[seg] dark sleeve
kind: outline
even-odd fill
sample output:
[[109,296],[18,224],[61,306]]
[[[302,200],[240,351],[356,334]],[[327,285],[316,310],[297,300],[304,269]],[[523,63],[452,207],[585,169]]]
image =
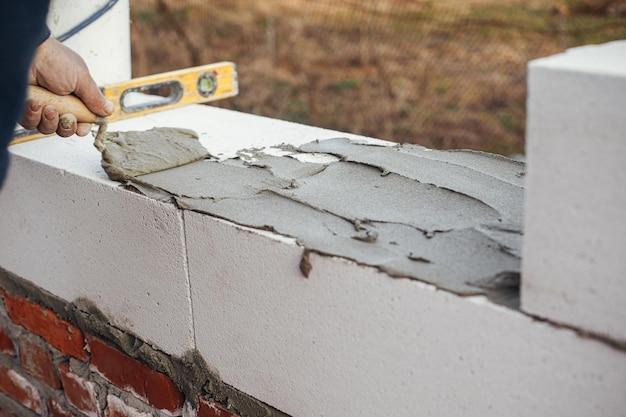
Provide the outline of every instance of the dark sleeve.
[[50,37],[51,33],[46,23],[45,25],[45,22],[41,29],[40,33],[37,39],[37,46],[44,42],[46,40]]
[[28,76],[28,72],[36,47],[48,37],[50,33],[45,23],[49,4],[49,0],[19,0],[17,1],[3,1],[0,6],[0,55],[2,62],[0,66],[0,186],[1,188],[7,170],[8,158],[7,146],[12,137],[14,127],[22,113],[25,99]]

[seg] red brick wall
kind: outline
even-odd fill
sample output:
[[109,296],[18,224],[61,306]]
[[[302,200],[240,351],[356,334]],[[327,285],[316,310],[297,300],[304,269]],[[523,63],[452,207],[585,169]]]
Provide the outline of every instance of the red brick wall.
[[154,417],[163,416],[238,417],[222,405],[204,398],[197,399],[198,407],[185,406],[191,399],[186,399],[174,382],[168,376],[129,356],[94,335],[85,334],[75,325],[62,319],[53,311],[22,297],[11,295],[0,288],[0,416],[101,417]]

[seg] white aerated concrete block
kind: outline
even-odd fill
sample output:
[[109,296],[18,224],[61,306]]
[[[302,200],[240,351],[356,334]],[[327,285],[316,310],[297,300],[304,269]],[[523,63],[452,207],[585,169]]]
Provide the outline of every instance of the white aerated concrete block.
[[[95,304],[116,324],[135,333],[169,353],[180,354],[194,347],[192,323],[183,234],[182,215],[173,205],[156,202],[140,195],[121,189],[118,185],[91,175],[83,175],[52,166],[56,153],[61,163],[75,171],[89,162],[99,165],[89,140],[72,139],[66,143],[57,137],[15,146],[12,151],[31,157],[13,155],[8,178],[0,194],[0,266],[68,301],[86,298]],[[33,154],[41,155],[48,163],[38,162]]]
[[529,68],[529,79],[526,199],[522,287],[522,308],[528,312],[624,342],[626,336],[626,40],[605,45],[576,48],[562,54],[532,62]]
[[217,370],[225,382],[293,416],[385,417],[390,416],[525,416],[626,416],[626,353],[568,330],[535,320],[519,312],[499,307],[481,298],[462,298],[409,279],[394,279],[375,270],[339,259],[311,255],[312,273],[305,279],[299,268],[302,249],[289,240],[269,237],[208,216],[188,211],[184,213],[197,345],[209,365]]
[[[339,259],[310,255],[312,269],[307,279],[299,269],[302,251],[292,240],[266,232],[242,228],[225,221],[163,204],[123,190],[107,179],[100,166],[100,157],[89,139],[50,138],[11,147],[14,156],[9,178],[0,196],[0,266],[69,301],[86,296],[119,325],[133,331],[166,352],[178,354],[195,345],[212,368],[216,369],[227,384],[295,417],[340,416],[344,417],[411,416],[626,416],[626,352],[608,344],[495,305],[482,298],[462,298],[417,281],[392,278],[375,270]],[[245,147],[274,145],[284,141],[293,145],[347,134],[202,106],[193,106],[111,124],[110,131],[169,126],[195,129],[211,154],[226,157]]]
[[[85,296],[105,312],[115,323],[149,341],[168,353],[180,354],[194,347],[182,214],[174,205],[157,202],[120,188],[119,184],[109,180],[100,165],[101,156],[94,147],[92,137],[64,139],[55,136],[10,147],[13,155],[8,177],[0,195],[0,266],[68,301]],[[230,157],[243,148],[275,145],[285,140],[295,144],[308,142],[315,139],[336,137],[340,133],[322,129],[200,105],[196,105],[109,124],[109,131],[124,130],[145,130],[157,126],[191,128],[199,133],[201,141],[214,156]]]

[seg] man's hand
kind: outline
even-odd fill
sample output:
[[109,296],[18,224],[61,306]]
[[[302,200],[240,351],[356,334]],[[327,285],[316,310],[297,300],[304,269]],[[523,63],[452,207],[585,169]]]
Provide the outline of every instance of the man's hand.
[[[29,84],[40,86],[58,95],[66,95],[73,94],[80,98],[93,113],[100,116],[108,116],[113,112],[114,108],[113,104],[105,99],[95,82],[91,77],[84,61],[79,55],[53,38],[49,38],[38,47],[29,74]],[[67,137],[76,134],[83,137],[89,133],[91,125],[87,123],[78,123],[74,114],[60,114],[51,106],[46,106],[28,99],[26,104],[26,108],[20,124],[27,129],[38,129],[41,133],[50,134],[55,132],[62,137]]]

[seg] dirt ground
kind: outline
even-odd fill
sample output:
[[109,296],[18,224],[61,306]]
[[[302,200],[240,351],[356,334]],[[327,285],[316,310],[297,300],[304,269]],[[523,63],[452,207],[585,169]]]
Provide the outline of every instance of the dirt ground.
[[217,104],[223,107],[402,142],[412,142],[438,148],[472,148],[507,154],[522,153],[524,144],[526,63],[531,59],[555,53],[576,45],[626,38],[626,1],[592,0],[269,0],[262,1],[243,0],[132,0],[133,71],[136,76],[229,59],[237,63],[240,75],[240,96]]

